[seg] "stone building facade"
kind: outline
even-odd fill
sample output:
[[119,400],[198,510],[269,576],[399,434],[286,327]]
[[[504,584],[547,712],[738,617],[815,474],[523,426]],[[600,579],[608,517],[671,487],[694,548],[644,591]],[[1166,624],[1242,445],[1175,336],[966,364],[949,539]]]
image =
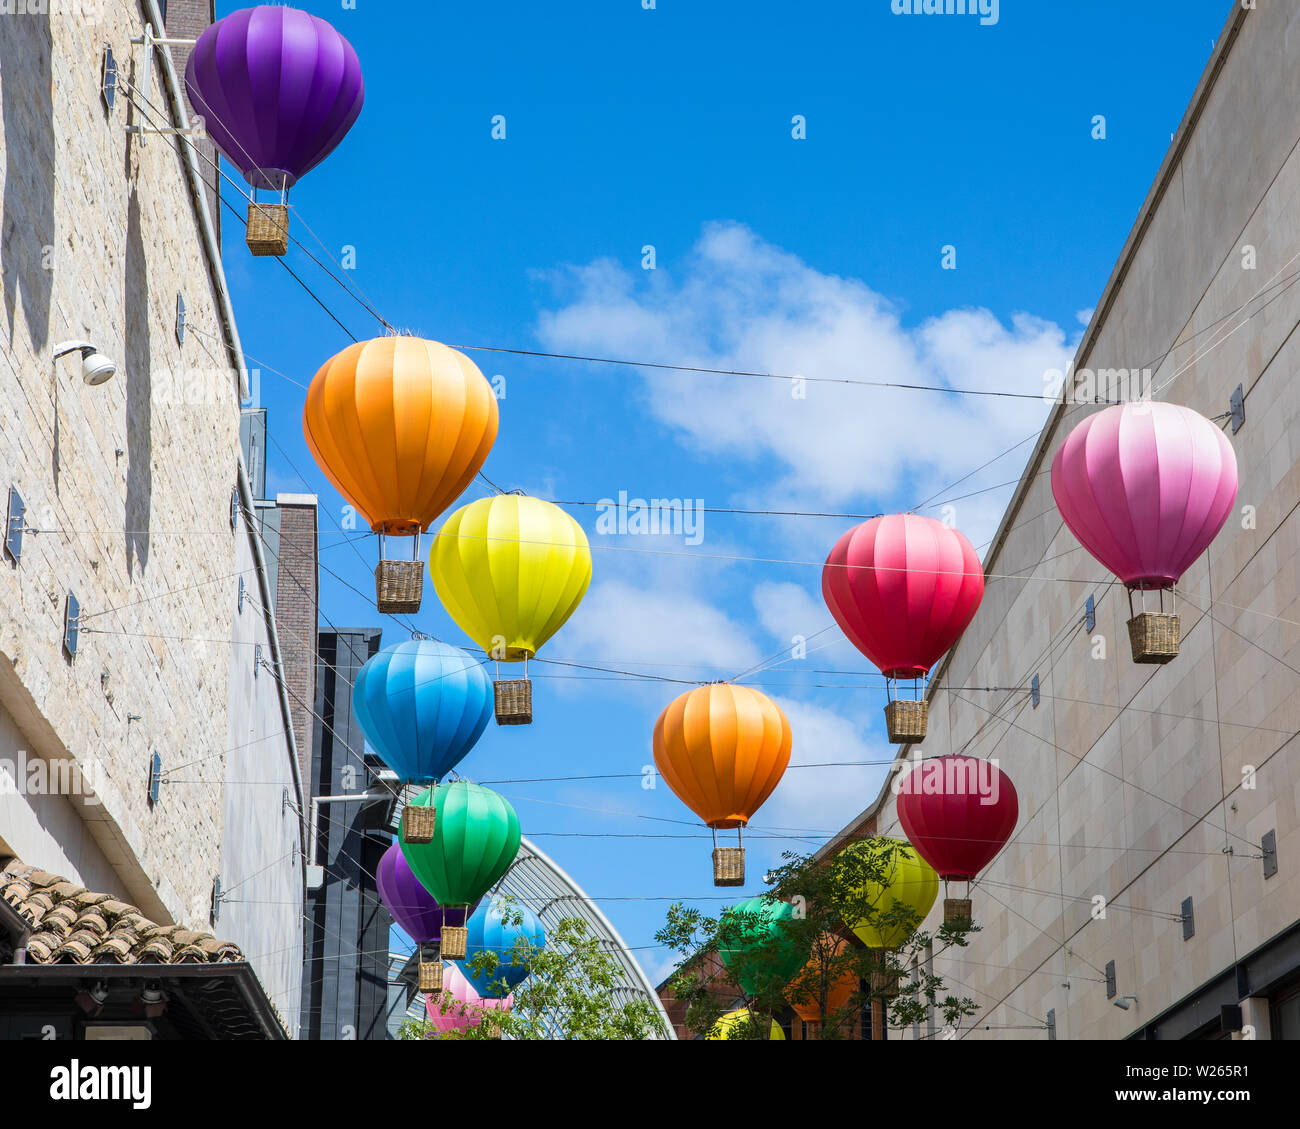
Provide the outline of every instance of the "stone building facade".
[[[0,18],[0,400],[0,507],[11,487],[25,507],[21,553],[0,566],[0,854],[134,903],[153,921],[215,931],[242,948],[281,1016],[298,1016],[302,937],[304,802],[265,554],[240,453],[240,407],[247,383],[204,182],[205,163],[174,136],[129,129],[181,125],[186,111],[169,50],[156,48],[147,91],[143,48],[132,44],[150,21],[156,36],[164,35],[158,2],[54,2]],[[83,383],[79,353],[53,358],[57,342],[86,340],[117,363],[116,375],[97,387]],[[33,764],[78,769],[79,787],[50,791],[29,786]],[[70,592],[80,610],[75,656],[64,643]],[[107,47],[120,77],[111,107],[102,91]],[[171,0],[171,16],[211,11],[209,4]],[[148,787],[155,752],[166,779],[152,799]]]
[[[1235,450],[1241,474],[1237,511],[1180,585],[1181,655],[1167,666],[1134,665],[1128,646],[1126,593],[1064,528],[1050,490],[1051,459],[1071,428],[1096,407],[1061,402],[1050,414],[986,560],[987,591],[977,617],[931,682],[929,736],[917,750],[927,756],[959,751],[996,759],[1018,788],[1021,815],[1014,836],[973,887],[976,932],[968,948],[934,954],[935,971],[980,1007],[963,1038],[1300,1038],[1300,450],[1300,288],[1300,6],[1236,4],[1093,317],[1075,360],[1076,379],[1107,369],[1152,369],[1155,395],[1220,420]],[[889,786],[845,835],[871,831],[902,837]],[[1238,386],[1244,398],[1244,424],[1228,416]],[[932,1036],[925,1027],[889,1037]]]

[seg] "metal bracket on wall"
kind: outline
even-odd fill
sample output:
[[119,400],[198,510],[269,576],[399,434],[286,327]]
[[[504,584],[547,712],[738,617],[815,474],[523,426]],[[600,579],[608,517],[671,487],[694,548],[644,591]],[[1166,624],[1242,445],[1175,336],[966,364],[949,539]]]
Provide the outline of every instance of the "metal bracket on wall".
[[25,503],[15,487],[11,486],[9,490],[4,542],[4,550],[15,566],[19,564],[21,558],[23,535],[25,523]]
[[[131,39],[132,45],[145,47],[140,86],[134,88],[148,105],[152,100],[152,81],[154,61],[154,47],[193,47],[198,40],[174,38],[155,37],[151,24],[146,23],[143,34]],[[202,138],[206,136],[206,130],[202,128],[201,119],[196,118],[200,126],[182,129],[173,126],[159,127],[143,124],[126,126],[126,131],[139,137],[141,145],[147,145],[147,135],[182,135]],[[143,108],[132,101],[137,117],[143,117]]]
[[237,612],[242,614],[246,588],[244,578],[240,576],[238,584]]
[[162,760],[160,755],[156,750],[151,757],[148,782],[148,802],[151,807],[158,803],[162,779]]
[[1085,610],[1085,626],[1087,631],[1091,632],[1095,629],[1096,623],[1095,598],[1091,595],[1086,599]]
[[1112,999],[1117,995],[1116,974],[1116,969],[1115,962],[1112,960],[1105,965],[1105,979],[1107,999]]
[[176,309],[175,335],[178,344],[183,344],[185,338],[186,316],[186,306],[182,295],[178,293],[177,298]]
[[1276,830],[1270,830],[1262,836],[1261,847],[1263,870],[1264,879],[1270,878],[1278,873],[1278,863],[1276,841]]
[[1031,692],[1032,708],[1037,709],[1040,704],[1040,681],[1039,677],[1036,673],[1031,680]]
[[237,529],[238,522],[238,518],[240,511],[240,503],[238,485],[232,488],[231,502],[230,521],[232,530]]
[[1195,936],[1195,925],[1193,907],[1193,899],[1189,896],[1181,904],[1182,934],[1184,942]]
[[1243,385],[1239,384],[1234,391],[1230,399],[1229,413],[1231,424],[1231,430],[1234,435],[1239,432],[1245,422],[1244,391]]
[[75,659],[78,650],[81,606],[74,594],[70,590],[66,596],[63,645],[68,661]]
[[262,643],[255,643],[253,676],[255,678],[259,677],[260,669],[263,663],[262,652]]
[[106,110],[110,112],[114,109],[118,82],[118,66],[112,50],[110,46],[106,46],[104,52],[101,79],[101,94]]
[[224,894],[221,881],[220,876],[216,876],[213,881],[210,922],[215,926],[220,921],[220,907]]

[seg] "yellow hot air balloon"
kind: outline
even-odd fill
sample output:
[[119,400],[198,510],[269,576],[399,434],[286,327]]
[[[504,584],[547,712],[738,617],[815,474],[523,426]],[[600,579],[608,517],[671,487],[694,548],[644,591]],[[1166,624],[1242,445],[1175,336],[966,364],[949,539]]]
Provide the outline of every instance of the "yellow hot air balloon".
[[[880,917],[900,906],[915,913],[917,924],[927,916],[937,897],[939,886],[938,875],[917,853],[913,847],[904,841],[880,837],[860,841],[847,846],[839,857],[843,858],[851,852],[865,852],[866,857],[879,861],[883,865],[886,881],[867,881],[858,892]],[[882,922],[878,916],[874,921],[864,920],[847,923],[864,945],[873,949],[893,950],[902,945],[913,931],[906,922]]]
[[550,502],[513,493],[479,499],[454,511],[439,531],[430,554],[430,568],[437,594],[451,618],[491,657],[500,662],[525,662],[523,679],[495,681],[496,718],[499,724],[531,724],[531,685],[527,677],[527,662],[569,618],[587,591],[591,578],[591,552],[585,532],[569,514]]
[[[747,1008],[739,1008],[720,1017],[705,1037],[707,1041],[728,1040],[731,1036],[732,1030],[749,1018],[750,1014]],[[772,1020],[768,1037],[769,1041],[784,1040],[786,1037],[782,1028],[776,1021]],[[763,1018],[759,1016],[753,1016],[754,1022],[761,1024]]]

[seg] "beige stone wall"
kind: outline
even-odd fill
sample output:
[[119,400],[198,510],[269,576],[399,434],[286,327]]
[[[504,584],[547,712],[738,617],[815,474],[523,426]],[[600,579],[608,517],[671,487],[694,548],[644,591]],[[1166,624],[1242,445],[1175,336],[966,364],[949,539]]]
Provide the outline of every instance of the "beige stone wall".
[[[932,701],[926,755],[962,750],[997,759],[1019,789],[1021,816],[1014,839],[983,875],[973,894],[980,931],[967,949],[938,955],[935,970],[982,1007],[978,1022],[997,1029],[966,1037],[1046,1038],[1033,1028],[1054,1008],[1060,1038],[1123,1038],[1300,918],[1300,697],[1300,455],[1299,288],[1285,285],[1300,268],[1300,114],[1300,5],[1272,4],[1234,16],[1084,341],[1077,368],[1152,366],[1161,396],[1213,417],[1226,411],[1234,387],[1245,385],[1247,423],[1231,440],[1241,468],[1238,512],[1181,584],[1182,654],[1167,667],[1134,666],[1127,639],[1128,597],[1062,525],[1050,491],[1050,460],[1070,428],[1094,408],[1070,407],[1050,424],[986,567],[991,575],[979,615],[941,673]],[[1281,872],[1265,881],[1258,856],[1261,835],[1275,829]],[[1081,619],[1093,593],[1107,657],[1098,659]],[[1113,959],[1119,994],[1139,997],[1129,1012],[1113,1007],[1100,980]],[[1178,916],[1183,898],[1194,898],[1195,937],[1184,942]],[[877,815],[882,834],[901,834],[890,796]],[[1035,672],[1041,680],[1042,705],[1032,708],[1027,688]],[[1257,248],[1258,269],[1243,270],[1243,246]],[[1110,903],[1104,921],[1090,916],[1096,894]],[[1256,788],[1243,788],[1242,765],[1257,767]],[[1223,320],[1270,284],[1266,298]],[[1256,528],[1242,528],[1245,506],[1254,507]],[[992,694],[963,687],[1022,688]]]
[[[141,121],[122,91],[110,113],[99,98],[104,45],[111,46],[127,81],[143,82],[140,8],[121,1],[89,6],[93,20],[60,13],[0,16],[0,172],[4,309],[0,313],[0,494],[15,484],[27,502],[29,526],[20,566],[0,565],[0,704],[14,724],[3,729],[42,755],[101,766],[95,805],[76,804],[96,850],[86,878],[101,883],[104,860],[118,877],[115,890],[161,921],[207,925],[211,892],[223,855],[223,815],[223,774],[230,735],[249,736],[243,712],[256,709],[269,727],[263,754],[270,786],[248,794],[247,824],[275,826],[277,840],[252,853],[291,866],[295,834],[280,830],[283,787],[295,790],[284,720],[270,707],[232,696],[232,682],[251,669],[253,651],[232,662],[232,627],[239,576],[261,607],[256,565],[229,518],[239,459],[237,374],[225,349],[216,286],[180,156],[167,138],[129,136],[126,127]],[[52,361],[54,342],[85,337],[118,362],[117,376],[99,388],[83,385],[77,356]],[[155,748],[169,767],[198,762],[202,767],[177,775],[202,777],[216,786],[168,785],[155,808],[146,803],[146,772]],[[76,591],[84,614],[80,653],[70,663],[61,648],[66,591]],[[0,827],[0,854],[31,851],[38,838],[17,835],[18,820]],[[174,330],[178,293],[187,306],[189,327],[181,344]],[[160,110],[169,104],[156,66],[149,98]],[[53,869],[76,861],[71,849],[60,859],[24,858]],[[263,616],[253,632],[266,648],[271,628]],[[291,1015],[296,1001],[281,996],[280,1005]]]

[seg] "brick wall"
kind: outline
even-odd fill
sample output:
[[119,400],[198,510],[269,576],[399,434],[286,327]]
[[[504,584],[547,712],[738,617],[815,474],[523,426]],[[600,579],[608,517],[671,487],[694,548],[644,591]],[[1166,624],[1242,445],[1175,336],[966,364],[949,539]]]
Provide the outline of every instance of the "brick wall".
[[318,606],[317,532],[317,506],[315,496],[281,495],[277,498],[281,519],[278,564],[267,562],[278,569],[276,611],[285,681],[289,691],[301,778],[305,783],[311,780],[312,734],[314,723],[312,708],[316,695],[316,641]]

